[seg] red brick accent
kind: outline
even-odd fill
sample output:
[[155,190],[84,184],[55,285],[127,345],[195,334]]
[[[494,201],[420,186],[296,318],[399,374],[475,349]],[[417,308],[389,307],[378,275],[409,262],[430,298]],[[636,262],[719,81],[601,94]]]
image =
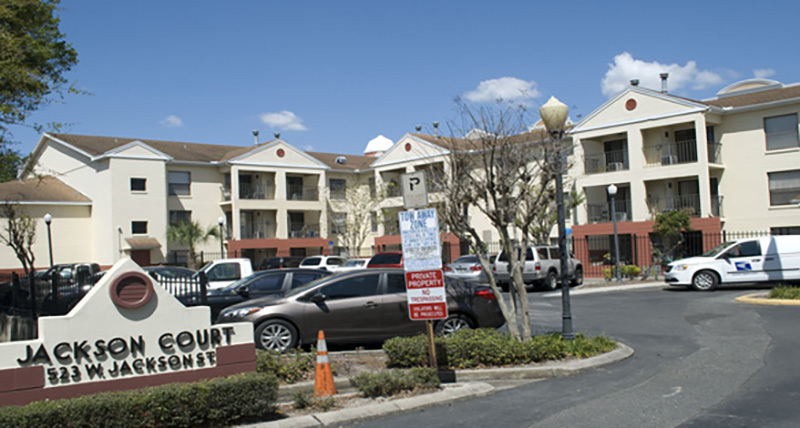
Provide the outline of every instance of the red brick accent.
[[[0,371],[0,406],[13,405],[24,405],[34,401],[62,399],[110,391],[138,389],[146,387],[178,382],[185,383],[205,379],[255,371],[256,365],[254,344],[242,344],[216,348],[217,358],[217,366],[209,368],[179,371],[155,375],[127,377],[118,379],[44,388],[44,366],[38,366],[10,369]],[[15,385],[11,389],[8,385]]]
[[243,249],[276,249],[278,255],[289,255],[291,248],[321,248],[321,255],[329,255],[328,239],[322,238],[311,238],[283,239],[272,238],[268,239],[254,239],[232,240],[228,241],[227,250],[228,254],[240,254]]

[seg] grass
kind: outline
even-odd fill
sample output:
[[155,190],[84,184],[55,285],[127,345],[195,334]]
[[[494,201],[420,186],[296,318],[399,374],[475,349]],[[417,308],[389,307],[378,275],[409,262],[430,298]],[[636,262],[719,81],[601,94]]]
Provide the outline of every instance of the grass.
[[800,287],[794,286],[786,286],[783,285],[772,288],[769,294],[769,298],[774,299],[800,299]]

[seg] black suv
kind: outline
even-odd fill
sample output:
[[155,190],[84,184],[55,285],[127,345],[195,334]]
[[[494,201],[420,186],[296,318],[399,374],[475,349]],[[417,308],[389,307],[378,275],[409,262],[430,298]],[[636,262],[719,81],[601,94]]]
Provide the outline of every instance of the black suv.
[[300,263],[304,257],[288,256],[290,257],[270,257],[264,260],[259,266],[258,270],[282,269],[285,268],[294,268],[299,267]]

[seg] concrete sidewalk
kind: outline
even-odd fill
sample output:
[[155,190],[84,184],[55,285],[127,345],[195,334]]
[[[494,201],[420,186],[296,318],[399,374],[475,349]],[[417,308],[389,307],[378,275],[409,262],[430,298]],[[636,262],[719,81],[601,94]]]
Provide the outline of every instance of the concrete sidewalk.
[[[313,427],[353,423],[361,420],[386,416],[393,414],[485,396],[494,393],[495,387],[483,381],[531,379],[544,379],[570,375],[616,363],[632,356],[635,351],[621,342],[616,349],[608,353],[590,358],[550,362],[535,365],[499,368],[445,371],[441,373],[442,377],[454,383],[443,383],[441,390],[434,392],[406,398],[384,401],[373,400],[372,404],[327,412],[312,413],[307,415],[267,422],[246,425],[242,427],[260,428],[277,427]],[[313,381],[304,383],[282,387],[279,395],[286,396],[295,392],[305,391],[313,392]],[[345,389],[350,386],[348,379],[335,379],[337,388]]]

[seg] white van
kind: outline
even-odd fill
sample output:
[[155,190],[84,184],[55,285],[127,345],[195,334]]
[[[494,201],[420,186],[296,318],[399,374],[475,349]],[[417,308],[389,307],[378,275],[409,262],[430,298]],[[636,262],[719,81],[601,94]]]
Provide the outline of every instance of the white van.
[[689,286],[699,291],[713,291],[719,284],[730,283],[740,283],[786,281],[800,281],[800,235],[787,235],[735,240],[723,243],[700,256],[683,259],[670,263],[665,274],[665,280],[669,285],[682,286]]

